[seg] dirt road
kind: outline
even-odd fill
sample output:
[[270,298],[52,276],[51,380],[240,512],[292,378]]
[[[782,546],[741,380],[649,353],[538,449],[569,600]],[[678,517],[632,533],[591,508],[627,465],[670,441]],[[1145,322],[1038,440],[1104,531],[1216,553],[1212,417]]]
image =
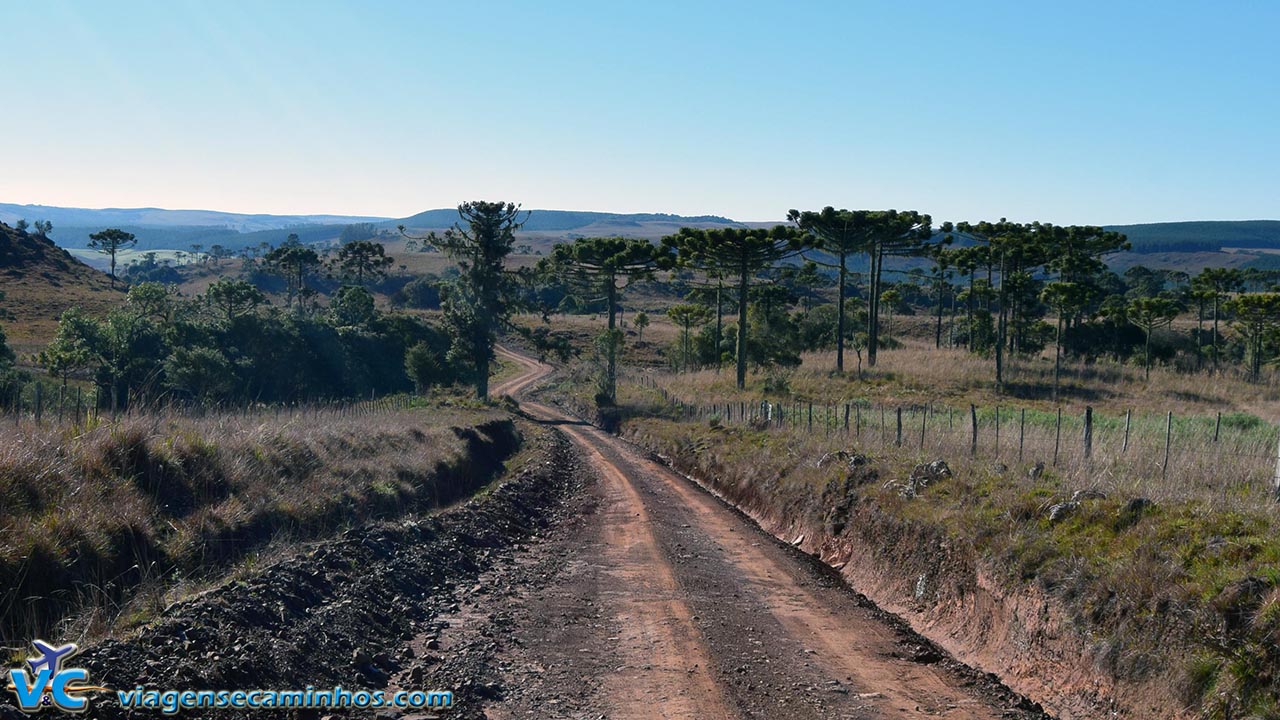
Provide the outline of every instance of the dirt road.
[[[502,617],[501,637],[492,650],[502,692],[484,708],[489,717],[726,718],[985,718],[1046,717],[989,677],[955,662],[845,586],[835,574],[797,550],[777,541],[718,499],[618,439],[546,405],[522,397],[521,408],[542,421],[561,425],[595,474],[573,520],[540,545],[506,587],[516,588],[497,613],[489,600],[470,609]],[[551,368],[507,350],[503,359],[520,363],[527,370],[493,389],[517,397],[548,374]],[[482,623],[456,623],[444,640],[459,646],[474,641],[475,633],[498,636]]]

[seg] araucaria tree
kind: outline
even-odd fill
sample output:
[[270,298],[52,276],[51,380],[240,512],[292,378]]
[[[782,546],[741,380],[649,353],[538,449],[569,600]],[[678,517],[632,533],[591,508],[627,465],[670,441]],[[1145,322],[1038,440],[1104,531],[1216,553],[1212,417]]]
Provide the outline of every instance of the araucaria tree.
[[1068,281],[1055,281],[1047,284],[1041,293],[1041,299],[1055,311],[1057,319],[1055,337],[1054,381],[1052,398],[1056,401],[1059,393],[1061,368],[1063,327],[1065,319],[1076,313],[1083,308],[1089,297],[1087,288],[1079,283]]
[[710,319],[711,313],[707,306],[695,304],[681,304],[670,307],[667,311],[668,316],[681,330],[681,361],[679,365],[681,369],[687,369],[692,358],[691,337],[692,329],[705,323]]
[[1219,362],[1219,328],[1220,310],[1224,301],[1228,299],[1231,293],[1240,291],[1244,285],[1241,271],[1233,268],[1206,268],[1191,281],[1192,288],[1203,293],[1212,301],[1212,356],[1215,370]]
[[645,312],[641,311],[634,318],[633,322],[638,334],[637,343],[643,343],[643,332],[650,324],[649,316]]
[[315,250],[302,244],[296,234],[290,234],[282,245],[272,250],[264,257],[267,267],[276,274],[284,278],[287,289],[288,303],[292,305],[297,300],[297,307],[301,308],[306,288],[306,279],[320,264],[320,259]]
[[358,240],[344,244],[338,251],[335,263],[336,268],[344,278],[355,281],[357,285],[364,286],[366,282],[380,279],[386,276],[387,271],[394,262],[394,258],[386,255],[384,246],[380,243],[370,240]]
[[1263,362],[1264,347],[1266,339],[1273,336],[1280,325],[1280,293],[1259,293],[1242,295],[1228,301],[1225,308],[1235,316],[1232,326],[1241,336],[1248,350],[1251,377],[1257,378]]
[[[130,248],[136,244],[136,236],[121,229],[109,228],[90,235],[89,247],[110,257],[110,274],[112,287],[114,287],[116,276],[117,254],[122,250]],[[37,228],[39,228],[41,223],[37,222]]]
[[1128,307],[1128,315],[1129,321],[1144,331],[1145,335],[1144,361],[1145,377],[1149,379],[1151,360],[1151,339],[1155,330],[1170,324],[1180,311],[1178,304],[1172,300],[1161,297],[1144,297],[1133,300]]
[[708,229],[682,228],[674,235],[663,238],[662,242],[674,263],[710,274],[722,274],[735,280],[737,286],[738,318],[736,352],[736,383],[738,388],[744,388],[746,375],[748,310],[750,288],[759,275],[783,259],[795,255],[804,247],[807,237],[796,228],[780,225],[770,229],[746,229],[742,228]]
[[846,341],[846,301],[849,273],[849,259],[854,255],[869,252],[871,227],[870,217],[874,211],[835,210],[831,205],[818,212],[790,210],[787,218],[803,232],[811,236],[810,250],[805,253],[807,259],[819,265],[837,270],[836,352],[836,371],[842,373],[844,369],[844,353]]
[[884,258],[895,256],[909,256],[926,254],[932,234],[932,221],[929,215],[913,211],[886,210],[868,213],[869,233],[867,251],[870,261],[868,297],[869,304],[868,325],[868,365],[875,366],[880,329],[879,319],[880,307],[883,292],[882,281]]
[[623,334],[615,327],[619,296],[625,285],[637,279],[651,276],[656,266],[655,247],[647,240],[616,238],[579,238],[572,243],[556,245],[551,255],[539,263],[541,272],[557,274],[560,278],[568,278],[586,292],[598,295],[607,305],[607,328],[601,340],[606,356],[606,366],[600,395],[610,406],[616,402],[617,356]]
[[507,323],[518,302],[516,274],[504,270],[504,261],[511,252],[517,230],[528,217],[527,213],[521,218],[520,206],[512,203],[475,201],[461,204],[458,210],[462,222],[440,235],[433,233],[425,238],[415,238],[429,243],[457,262],[461,274],[448,286],[443,305],[452,343],[449,353],[452,362],[473,367],[473,382],[478,398],[488,398],[488,379],[498,330]]

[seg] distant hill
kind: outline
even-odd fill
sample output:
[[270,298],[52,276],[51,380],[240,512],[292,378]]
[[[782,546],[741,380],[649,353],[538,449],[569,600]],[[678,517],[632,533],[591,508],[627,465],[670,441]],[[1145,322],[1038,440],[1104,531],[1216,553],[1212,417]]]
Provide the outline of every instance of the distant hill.
[[36,351],[51,339],[58,319],[65,310],[76,305],[93,314],[102,314],[119,305],[124,297],[123,291],[111,288],[108,275],[91,268],[51,242],[28,233],[22,233],[0,222],[0,286],[5,292],[3,307],[14,319],[5,322],[6,333],[12,346],[23,356]]
[[249,232],[310,225],[340,225],[364,222],[377,222],[389,219],[380,217],[328,215],[290,215],[246,214],[204,210],[172,210],[156,208],[115,208],[93,209],[0,203],[0,221],[11,225],[19,219],[52,221],[56,230],[59,226],[96,228],[129,226],[155,228],[185,227],[218,228],[238,232]]
[[[544,250],[553,242],[591,236],[623,236],[656,239],[672,233],[685,226],[706,227],[723,227],[744,225],[726,217],[711,215],[688,216],[660,213],[616,213],[533,209],[529,213],[528,218],[518,234],[537,249]],[[404,219],[382,223],[382,227],[394,227],[401,224],[417,230],[437,230],[451,228],[459,219],[457,210],[450,208],[426,211]]]
[[[323,243],[337,240],[346,226],[368,223],[385,232],[393,233],[398,225],[424,231],[447,229],[459,220],[456,208],[433,209],[400,219],[361,216],[244,214],[205,210],[170,210],[155,208],[93,209],[0,203],[0,222],[13,224],[19,219],[52,221],[52,238],[61,248],[86,249],[90,234],[111,226],[123,229],[137,236],[136,252],[191,249],[194,244],[206,249],[217,244],[233,251],[263,243],[278,245],[293,232],[305,243]],[[728,218],[713,215],[685,216],[663,213],[616,213],[533,209],[520,235],[541,249],[555,241],[580,236],[623,235],[655,239],[688,225],[704,227],[742,225]]]
[[[660,213],[642,213],[628,214],[580,211],[544,210],[531,210],[527,221],[522,229],[526,232],[564,232],[582,229],[594,225],[611,225],[640,228],[648,224],[682,224],[737,225],[732,219],[714,215],[688,216]],[[457,210],[453,208],[429,210],[388,224],[393,225],[402,224],[408,227],[427,229],[440,229],[452,227],[459,219]]]
[[1227,248],[1280,249],[1280,220],[1252,220],[1248,221],[1200,221],[1107,226],[1107,229],[1124,233],[1132,244],[1134,252],[1143,253],[1188,252],[1213,252]]

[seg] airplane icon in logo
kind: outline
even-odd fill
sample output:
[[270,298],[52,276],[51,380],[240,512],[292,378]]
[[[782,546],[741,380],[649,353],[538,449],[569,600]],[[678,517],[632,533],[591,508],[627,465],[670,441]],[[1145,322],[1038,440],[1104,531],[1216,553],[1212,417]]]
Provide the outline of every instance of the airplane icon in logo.
[[75,654],[77,650],[77,644],[71,643],[56,648],[40,640],[34,640],[33,645],[42,655],[27,660],[34,674],[38,674],[42,668],[48,668],[54,676],[60,671],[63,659],[67,658]]

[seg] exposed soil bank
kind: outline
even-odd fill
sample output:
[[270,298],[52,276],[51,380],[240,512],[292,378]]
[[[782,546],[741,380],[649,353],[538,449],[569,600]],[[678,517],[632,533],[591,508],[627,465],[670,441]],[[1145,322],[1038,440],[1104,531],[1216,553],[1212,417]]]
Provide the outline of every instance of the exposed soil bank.
[[[573,478],[573,456],[560,433],[527,427],[526,440],[537,452],[519,473],[459,507],[436,515],[363,526],[265,567],[243,580],[229,583],[166,609],[162,618],[127,639],[105,641],[86,650],[74,663],[89,669],[93,683],[126,690],[140,685],[149,689],[296,689],[340,685],[348,689],[385,688],[401,675],[411,677],[413,689],[453,690],[463,706],[489,690],[432,673],[441,659],[416,655],[405,641],[439,632],[435,618],[456,608],[458,599],[485,569],[503,560],[502,555],[547,524]],[[90,712],[96,718],[128,717],[110,694],[95,697]],[[12,695],[0,692],[0,718],[25,717],[12,706]],[[320,713],[258,710],[254,717],[320,717]],[[480,486],[459,482],[443,492],[457,497]],[[201,711],[198,717],[244,717],[244,713]],[[496,453],[473,459],[480,466],[498,462]],[[354,717],[383,717],[367,710],[349,713]],[[432,687],[453,680],[460,685]]]
[[998,676],[1008,687],[1042,704],[1048,711],[1064,720],[1107,717],[1156,718],[1189,718],[1194,716],[1169,689],[1177,684],[1174,670],[1155,671],[1138,681],[1121,680],[1108,669],[1114,650],[1101,640],[1083,634],[1059,600],[1030,583],[1009,583],[968,544],[950,536],[941,528],[895,516],[858,493],[858,485],[875,479],[852,474],[843,487],[829,487],[824,491],[803,490],[807,497],[781,497],[731,476],[696,448],[665,443],[659,437],[627,426],[624,435],[745,512],[770,533],[813,554],[840,571],[850,584],[883,608],[905,619],[914,629],[962,661]]

